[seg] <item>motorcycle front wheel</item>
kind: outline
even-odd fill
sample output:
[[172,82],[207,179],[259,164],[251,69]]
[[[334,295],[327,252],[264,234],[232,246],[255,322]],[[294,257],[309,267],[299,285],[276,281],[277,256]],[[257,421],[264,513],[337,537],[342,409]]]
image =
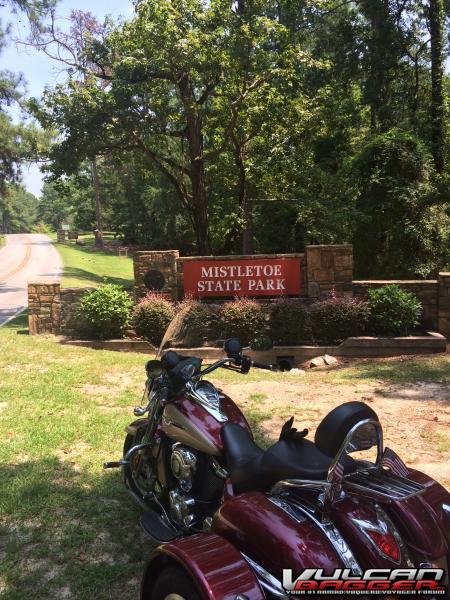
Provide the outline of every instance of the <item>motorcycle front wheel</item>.
[[[138,496],[143,499],[150,493],[153,492],[153,488],[155,480],[155,475],[151,459],[149,460],[139,453],[135,453],[131,460],[131,464],[123,467],[123,478],[125,486]],[[123,454],[125,455],[130,448],[142,442],[142,438],[145,432],[145,429],[139,429],[135,435],[127,434],[124,443]]]
[[183,569],[173,566],[169,566],[163,570],[157,579],[152,591],[151,597],[145,598],[145,600],[202,600],[192,581]]

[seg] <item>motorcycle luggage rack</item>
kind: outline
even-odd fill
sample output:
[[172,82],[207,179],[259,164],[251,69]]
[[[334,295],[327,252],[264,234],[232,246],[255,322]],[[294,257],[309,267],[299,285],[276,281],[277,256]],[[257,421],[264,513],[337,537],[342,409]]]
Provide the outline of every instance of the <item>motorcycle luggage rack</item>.
[[373,467],[345,475],[342,481],[343,488],[350,493],[365,494],[385,502],[402,501],[417,495],[425,491],[425,486],[409,479],[396,475],[391,472],[379,467]]

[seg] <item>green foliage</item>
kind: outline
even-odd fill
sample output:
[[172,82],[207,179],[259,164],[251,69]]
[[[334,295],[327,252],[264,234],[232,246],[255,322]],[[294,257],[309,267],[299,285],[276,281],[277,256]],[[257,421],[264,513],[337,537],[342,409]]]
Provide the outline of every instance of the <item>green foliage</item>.
[[379,335],[398,336],[409,335],[414,328],[418,325],[422,307],[420,302],[414,294],[403,289],[397,285],[391,284],[377,289],[369,290],[370,322],[370,326],[372,331]]
[[257,335],[251,342],[251,346],[252,350],[263,351],[270,350],[273,346],[273,341],[269,335]]
[[137,334],[147,339],[158,347],[161,342],[169,324],[175,315],[175,308],[172,302],[159,295],[150,293],[135,306],[133,313],[133,323]]
[[292,300],[284,299],[275,303],[271,310],[270,317],[270,323],[271,337],[275,345],[297,345],[311,341],[311,327],[308,313],[304,306],[298,302]]
[[10,184],[5,187],[4,193],[0,196],[0,231],[7,233],[25,233],[31,230],[36,219],[38,202],[35,196],[25,190],[23,186]]
[[359,213],[359,222],[354,239],[356,276],[404,278],[413,277],[425,278],[436,273],[444,260],[445,250],[450,240],[448,218],[441,207],[443,198],[439,198],[436,188],[433,184],[431,160],[423,143],[411,134],[393,129],[370,140],[361,150],[354,160],[351,169],[358,191],[357,209]]
[[101,28],[80,13],[87,33],[82,38],[82,53],[74,52],[80,61],[67,79],[30,104],[41,125],[61,133],[49,153],[48,167],[59,191],[45,191],[40,219],[50,223],[64,217],[79,228],[91,228],[95,222],[94,195],[89,170],[90,161],[97,156],[105,223],[127,242],[157,249],[177,247],[186,255],[242,253],[243,245],[258,252],[301,252],[306,244],[354,242],[357,277],[429,277],[449,261],[448,170],[438,176],[429,157],[434,119],[431,110],[431,56],[428,43],[429,10],[422,2],[375,0],[336,3],[326,0],[299,3],[264,1],[230,3],[226,0],[140,0],[131,21]]
[[48,235],[52,235],[54,232],[52,228],[48,225],[42,222],[38,222],[31,227],[31,232],[34,233],[44,234]]
[[331,295],[329,298],[315,303],[310,307],[310,317],[313,336],[315,340],[321,343],[340,343],[347,337],[364,335],[368,326],[370,311],[368,303],[357,299],[342,297]]
[[264,335],[266,331],[266,316],[262,305],[253,300],[245,298],[238,298],[232,302],[224,303],[221,307],[219,313],[219,320],[223,338],[238,337],[242,344],[247,345],[255,339]]
[[122,337],[125,329],[129,324],[131,320],[132,301],[128,293],[120,286],[112,284],[108,284],[86,293],[82,298],[79,309],[79,316],[86,321],[90,330],[94,336],[99,339],[110,339]]

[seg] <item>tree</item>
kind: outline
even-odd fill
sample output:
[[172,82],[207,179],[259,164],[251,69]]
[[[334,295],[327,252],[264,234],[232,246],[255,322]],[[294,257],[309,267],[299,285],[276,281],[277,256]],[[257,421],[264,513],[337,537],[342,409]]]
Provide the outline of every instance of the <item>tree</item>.
[[36,220],[37,212],[37,200],[33,194],[27,192],[21,185],[7,185],[0,197],[0,230],[4,233],[16,233],[29,232]]
[[[432,73],[428,0],[358,0],[354,2],[331,0],[256,0],[231,3],[227,0],[142,0],[136,4],[136,16],[128,23],[94,25],[84,12],[77,15],[75,32],[59,33],[53,24],[39,36],[45,52],[55,48],[68,69],[68,81],[47,92],[42,103],[34,102],[34,111],[43,125],[60,133],[50,153],[49,171],[55,179],[68,175],[68,206],[73,206],[72,218],[79,227],[90,227],[96,222],[94,206],[95,188],[91,165],[96,158],[97,184],[102,193],[103,222],[128,241],[154,248],[180,247],[185,254],[202,253],[301,251],[307,243],[343,243],[355,239],[356,263],[368,273],[424,276],[436,270],[446,234],[442,211],[449,210],[445,194],[445,173],[439,178],[429,159],[434,134],[431,111]],[[378,259],[372,269],[366,248]]]
[[[209,226],[208,192],[205,180],[205,170],[210,162],[232,147],[240,174],[238,181],[241,208],[248,217],[246,184],[243,179],[245,147],[262,127],[261,106],[270,110],[267,99],[276,88],[267,86],[268,82],[276,77],[281,81],[297,58],[293,45],[286,48],[285,28],[269,18],[263,2],[257,3],[247,22],[233,11],[226,0],[216,0],[207,6],[198,0],[160,0],[138,3],[136,18],[109,35],[102,44],[95,43],[84,53],[91,66],[90,77],[80,90],[72,83],[46,96],[46,110],[36,110],[43,124],[64,127],[68,134],[52,153],[54,167],[63,171],[69,162],[67,157],[83,159],[88,155],[103,154],[116,150],[142,152],[153,169],[157,169],[173,187],[192,222],[199,252],[208,254],[211,250]],[[253,109],[254,117],[243,130],[244,112]],[[99,80],[107,83],[99,86]]]
[[443,0],[430,0],[429,5],[429,23],[431,43],[431,82],[432,87],[431,102],[431,142],[433,155],[436,171],[441,174],[444,169],[444,147],[445,107],[443,85],[444,64],[443,57],[443,38],[444,16],[444,4]]
[[410,134],[394,129],[374,137],[364,145],[352,163],[351,174],[355,182],[355,191],[357,195],[357,209],[360,213],[359,224],[354,235],[355,267],[357,276],[381,278],[426,277],[436,273],[449,241],[448,219],[441,207],[442,199],[437,197],[437,191],[433,184],[433,169],[430,157],[423,143]]

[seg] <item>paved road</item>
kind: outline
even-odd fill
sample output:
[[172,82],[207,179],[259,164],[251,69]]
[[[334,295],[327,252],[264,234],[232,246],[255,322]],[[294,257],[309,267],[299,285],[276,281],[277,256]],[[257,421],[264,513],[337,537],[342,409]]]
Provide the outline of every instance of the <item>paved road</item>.
[[27,307],[27,285],[28,281],[51,280],[58,279],[62,268],[60,256],[47,236],[40,234],[15,234],[6,236],[6,245],[0,249],[0,326],[9,320]]

